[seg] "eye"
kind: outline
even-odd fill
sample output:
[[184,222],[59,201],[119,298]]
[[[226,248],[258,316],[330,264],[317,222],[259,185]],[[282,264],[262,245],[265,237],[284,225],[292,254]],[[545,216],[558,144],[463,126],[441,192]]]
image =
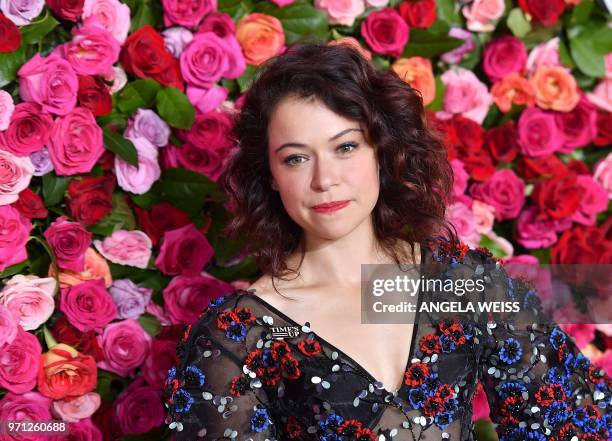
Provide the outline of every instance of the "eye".
[[[358,144],[351,142],[347,142],[349,143],[345,143],[338,147],[338,151],[339,150],[344,153],[349,153],[358,147]],[[343,150],[348,147],[352,147],[354,149],[348,150]]]
[[291,155],[289,156],[283,160],[284,163],[290,165],[290,166],[294,166],[300,163],[301,162],[293,162],[294,159],[304,159],[304,157],[303,156],[295,155]]

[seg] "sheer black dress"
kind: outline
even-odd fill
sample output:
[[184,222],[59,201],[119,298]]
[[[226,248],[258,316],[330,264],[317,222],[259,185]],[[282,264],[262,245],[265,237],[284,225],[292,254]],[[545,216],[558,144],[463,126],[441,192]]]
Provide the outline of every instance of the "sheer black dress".
[[[509,277],[501,264],[484,249],[469,249],[463,244],[453,247],[442,240],[436,245],[421,246],[421,268],[444,263],[455,269],[446,276],[481,278],[487,281],[486,300],[516,300],[522,304],[521,313],[455,320],[428,313],[418,313],[402,387],[396,391],[388,390],[357,362],[321,337],[306,323],[298,323],[249,291],[238,289],[211,302],[194,325],[187,325],[177,351],[180,363],[169,370],[165,385],[166,421],[175,440],[358,440],[363,441],[474,440],[471,403],[478,381],[483,384],[491,409],[491,418],[501,441],[545,440],[564,441],[609,441],[612,433],[612,380],[581,353],[572,339],[553,322],[542,320],[538,294],[520,280]],[[286,327],[296,331],[280,336],[271,333],[271,327]]]

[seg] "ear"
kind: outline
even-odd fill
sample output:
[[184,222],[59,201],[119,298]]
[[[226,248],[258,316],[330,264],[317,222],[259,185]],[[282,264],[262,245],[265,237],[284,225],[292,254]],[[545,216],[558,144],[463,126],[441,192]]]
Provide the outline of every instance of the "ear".
[[278,191],[278,187],[274,179],[275,178],[270,178],[270,185],[273,190]]

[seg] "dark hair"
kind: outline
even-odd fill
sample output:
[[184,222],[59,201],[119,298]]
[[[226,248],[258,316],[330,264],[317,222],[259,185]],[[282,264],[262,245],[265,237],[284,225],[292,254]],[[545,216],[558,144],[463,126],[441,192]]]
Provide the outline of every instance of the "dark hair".
[[[271,189],[271,175],[268,162],[268,142],[267,131],[270,118],[280,100],[288,96],[303,98],[317,97],[332,111],[365,127],[365,139],[376,148],[380,171],[380,194],[372,214],[375,234],[379,244],[398,263],[406,263],[398,253],[398,239],[423,245],[432,244],[431,239],[440,235],[452,241],[457,241],[456,230],[445,219],[446,204],[452,194],[453,176],[444,145],[439,135],[428,125],[420,94],[400,78],[394,71],[378,69],[353,48],[346,45],[327,45],[316,43],[296,43],[260,67],[250,88],[245,94],[242,107],[236,117],[232,134],[238,146],[218,181],[229,197],[234,217],[221,233],[235,237],[240,236],[246,243],[245,251],[253,256],[258,267],[264,273],[280,278],[292,272],[284,261],[302,242],[302,228],[293,221],[285,211],[279,194]],[[302,247],[302,261],[305,253]]]

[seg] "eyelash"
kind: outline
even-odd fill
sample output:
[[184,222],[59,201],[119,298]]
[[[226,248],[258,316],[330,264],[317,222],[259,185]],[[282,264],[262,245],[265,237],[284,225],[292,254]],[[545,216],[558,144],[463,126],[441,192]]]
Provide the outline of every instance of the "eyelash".
[[[297,158],[301,158],[304,156],[296,155],[290,155],[289,157],[285,158],[283,162],[288,165],[290,166],[294,166],[300,164],[298,163],[291,163],[292,160]],[[338,149],[341,149],[345,147],[354,147],[355,149],[358,147],[358,143],[348,142],[339,146]],[[349,153],[353,151],[354,149],[347,152],[345,153]]]

